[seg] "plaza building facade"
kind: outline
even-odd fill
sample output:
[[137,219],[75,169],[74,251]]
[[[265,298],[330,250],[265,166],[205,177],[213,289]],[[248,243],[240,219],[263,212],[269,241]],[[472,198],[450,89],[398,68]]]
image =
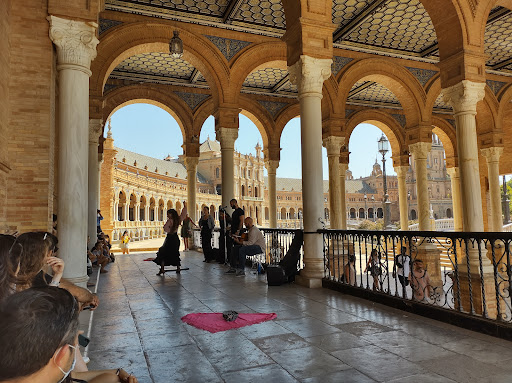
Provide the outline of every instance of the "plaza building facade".
[[[0,221],[4,231],[50,230],[52,213],[59,216],[59,244],[66,266],[65,277],[82,284],[87,278],[83,254],[88,234],[95,235],[100,163],[113,160],[105,155],[104,124],[121,106],[146,101],[167,110],[177,120],[183,135],[188,204],[196,206],[198,193],[197,174],[200,158],[199,135],[205,119],[214,115],[216,138],[220,143],[221,204],[225,206],[236,195],[234,150],[240,112],[252,120],[262,135],[263,163],[268,172],[269,226],[277,227],[277,170],[280,159],[280,136],[288,120],[301,116],[302,191],[305,266],[297,282],[310,287],[320,287],[324,271],[322,235],[318,234],[325,216],[324,186],[322,180],[322,144],[328,149],[330,228],[347,228],[346,175],[349,164],[348,144],[354,128],[365,121],[379,127],[389,138],[397,181],[401,228],[408,227],[407,180],[410,158],[414,161],[419,230],[430,230],[430,197],[427,162],[434,134],[441,139],[446,155],[446,168],[450,177],[455,230],[469,232],[502,231],[502,216],[498,175],[512,173],[512,76],[510,31],[512,0],[443,0],[357,1],[317,0],[227,1],[220,3],[192,0],[185,7],[181,1],[152,2],[133,0],[64,1],[8,0],[0,2],[0,69]],[[184,49],[169,52],[169,43],[177,33]],[[239,184],[245,188],[260,197],[262,180],[255,184]],[[261,201],[253,200],[254,210],[263,208]]]

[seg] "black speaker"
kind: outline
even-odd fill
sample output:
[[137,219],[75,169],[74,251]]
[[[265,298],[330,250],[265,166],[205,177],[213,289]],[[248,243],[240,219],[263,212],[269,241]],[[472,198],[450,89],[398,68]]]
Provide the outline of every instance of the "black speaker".
[[266,270],[267,277],[267,281],[269,286],[279,286],[285,283],[285,274],[284,270],[281,266],[277,265],[269,265]]

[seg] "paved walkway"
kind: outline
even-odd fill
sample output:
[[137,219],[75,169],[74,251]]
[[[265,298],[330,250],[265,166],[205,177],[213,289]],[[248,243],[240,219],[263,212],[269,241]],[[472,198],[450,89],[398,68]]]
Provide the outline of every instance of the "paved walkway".
[[[157,267],[151,262],[143,262],[148,254],[119,255],[107,274],[101,275],[99,290],[101,305],[95,313],[89,353],[91,369],[122,367],[138,376],[140,382],[166,383],[173,382],[334,382],[338,383],[395,382],[475,382],[510,383],[512,379],[512,343],[472,332],[325,289],[306,289],[293,284],[268,288],[265,277],[248,273],[246,277],[225,276],[223,265],[202,263],[202,253],[188,252],[182,256],[183,262],[190,270],[161,277],[156,277]],[[180,319],[185,314],[196,312],[220,312],[229,309],[244,312],[276,312],[277,320],[234,330],[213,334],[182,323]]]

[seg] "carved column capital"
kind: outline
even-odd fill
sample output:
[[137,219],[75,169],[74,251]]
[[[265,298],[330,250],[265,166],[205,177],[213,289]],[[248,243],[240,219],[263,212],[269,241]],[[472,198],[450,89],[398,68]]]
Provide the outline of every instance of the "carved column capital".
[[342,146],[345,142],[345,137],[333,136],[329,136],[323,140],[323,146],[327,149],[327,153],[328,157],[339,157],[340,155],[340,151]]
[[103,121],[100,119],[90,119],[89,122],[89,144],[94,145],[98,145],[99,143],[99,137],[102,131],[102,127]]
[[269,175],[274,174],[275,176],[278,166],[279,168],[279,161],[277,160],[266,160],[265,162],[265,166]]
[[409,146],[409,150],[411,154],[416,158],[414,159],[422,159],[426,160],[432,144],[429,142],[416,142],[418,143],[410,144]]
[[326,79],[330,77],[332,60],[330,59],[319,59],[304,55],[301,55],[298,61],[294,64],[288,67],[288,70],[290,74],[290,81],[298,87],[299,99],[304,96],[313,93],[319,94],[321,98],[323,84]]
[[452,106],[455,115],[460,114],[476,114],[476,109],[477,103],[483,99],[485,95],[485,83],[479,83],[468,80],[462,80],[460,83],[442,90],[444,102]]
[[234,150],[234,146],[235,142],[238,137],[238,129],[220,127],[216,129],[216,137],[219,142],[220,142],[221,146],[221,150]]
[[403,178],[405,179],[407,172],[409,168],[409,166],[395,166],[394,169],[397,174],[398,179],[399,178]]
[[490,148],[481,149],[481,153],[486,159],[488,164],[489,163],[495,163],[499,162],[499,159],[503,152],[504,148],[502,147],[488,147]]
[[65,19],[54,16],[49,16],[48,20],[50,24],[50,38],[57,48],[58,60],[58,70],[68,67],[73,67],[86,73],[91,76],[90,66],[91,62],[97,55],[96,47],[99,42],[96,36],[97,24],[93,22],[85,22]]
[[185,164],[187,171],[187,172],[196,171],[197,166],[199,161],[199,157],[185,157],[184,162],[185,160]]

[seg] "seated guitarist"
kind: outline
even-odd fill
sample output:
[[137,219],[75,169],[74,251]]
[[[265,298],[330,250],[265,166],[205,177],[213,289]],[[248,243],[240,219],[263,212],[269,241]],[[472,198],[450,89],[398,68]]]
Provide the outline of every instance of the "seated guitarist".
[[235,236],[233,238],[234,243],[239,246],[234,246],[235,257],[238,252],[238,269],[235,276],[245,276],[245,270],[246,256],[250,256],[258,254],[265,253],[265,240],[263,235],[259,229],[253,224],[253,219],[250,217],[246,217],[244,221],[245,225],[248,230],[247,234],[247,238],[243,238]]

